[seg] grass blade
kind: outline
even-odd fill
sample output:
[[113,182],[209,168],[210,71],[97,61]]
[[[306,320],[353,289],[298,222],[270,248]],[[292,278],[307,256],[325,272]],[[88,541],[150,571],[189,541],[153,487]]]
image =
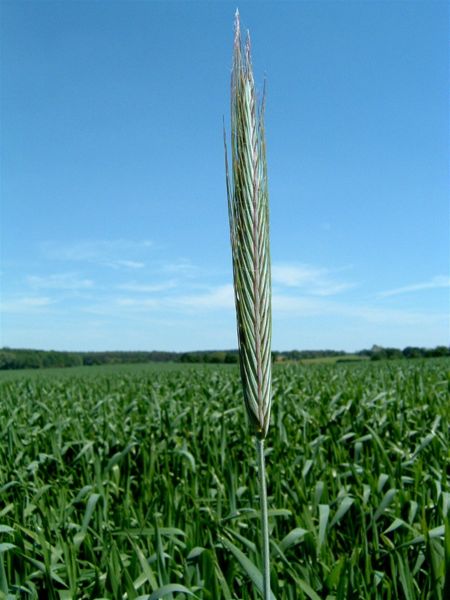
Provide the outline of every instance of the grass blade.
[[[246,573],[262,596],[263,598],[263,576],[261,572],[249,558],[238,548],[230,541],[225,538],[221,538],[222,543],[235,557],[244,571]],[[270,600],[276,600],[274,595],[270,592]]]

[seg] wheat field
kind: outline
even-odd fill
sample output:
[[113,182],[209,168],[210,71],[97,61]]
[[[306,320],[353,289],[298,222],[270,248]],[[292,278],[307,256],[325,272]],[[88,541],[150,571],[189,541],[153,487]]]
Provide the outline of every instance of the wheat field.
[[[131,366],[89,368],[0,374],[0,598],[98,599],[102,598],[247,599],[260,597],[252,581],[260,572],[259,500],[253,442],[248,436],[238,369],[234,367],[168,367]],[[449,421],[450,363],[449,359],[337,365],[276,366],[273,375],[273,408],[271,425],[266,442],[271,550],[272,592],[277,599],[442,599],[447,595],[450,554]]]

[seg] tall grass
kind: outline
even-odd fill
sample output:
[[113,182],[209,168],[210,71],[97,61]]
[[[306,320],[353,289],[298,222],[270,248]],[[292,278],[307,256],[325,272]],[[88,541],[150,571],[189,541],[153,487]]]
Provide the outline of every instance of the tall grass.
[[256,440],[260,487],[261,523],[263,558],[262,591],[265,600],[271,598],[268,517],[264,442],[269,427],[272,391],[271,385],[271,282],[269,240],[269,209],[263,114],[265,109],[263,103],[258,113],[254,81],[252,70],[249,34],[244,49],[242,46],[239,15],[236,11],[231,95],[231,175],[226,152],[226,171],[232,256],[240,367],[247,416]]

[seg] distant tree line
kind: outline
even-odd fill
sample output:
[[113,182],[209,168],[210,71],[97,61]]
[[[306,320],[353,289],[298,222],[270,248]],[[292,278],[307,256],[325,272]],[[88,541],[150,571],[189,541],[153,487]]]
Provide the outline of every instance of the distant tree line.
[[369,356],[371,360],[388,360],[404,358],[408,359],[419,358],[446,357],[450,355],[450,347],[442,346],[438,346],[434,348],[426,348],[409,346],[401,350],[389,347],[373,346],[370,351],[361,351],[364,352],[368,352],[367,356]]
[[135,352],[131,351],[79,352],[45,351],[41,350],[1,348],[0,353],[0,370],[10,369],[64,367],[73,367],[112,364],[128,364],[137,363],[178,361],[180,354],[173,352],[167,352],[153,351],[149,352],[139,351]]
[[289,351],[273,351],[272,354],[275,362],[284,361],[298,361],[306,359],[314,359],[344,356],[347,354],[345,351],[327,350],[293,350]]
[[[13,349],[3,347],[0,351],[0,370],[29,368],[34,369],[57,367],[72,367],[113,364],[124,364],[158,362],[199,363],[222,364],[233,364],[238,362],[238,350],[214,351],[200,351],[180,353],[174,352],[148,351],[63,352],[59,351],[48,351],[28,349]],[[408,346],[402,350],[395,348],[375,346],[370,349],[365,349],[355,353],[332,350],[311,350],[273,351],[272,356],[274,362],[299,361],[310,359],[335,358],[341,362],[353,360],[355,356],[369,359],[373,361],[382,360],[446,357],[450,356],[450,347],[444,346],[438,346],[432,349]]]

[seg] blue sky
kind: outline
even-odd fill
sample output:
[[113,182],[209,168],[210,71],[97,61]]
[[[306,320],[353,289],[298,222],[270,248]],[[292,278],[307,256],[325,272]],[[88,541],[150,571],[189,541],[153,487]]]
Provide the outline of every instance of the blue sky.
[[[236,2],[70,1],[1,1],[1,346],[75,350],[130,349],[188,350],[237,347],[223,160],[222,117],[228,122],[233,22]],[[449,123],[448,4],[434,1],[272,2],[239,2],[242,26],[251,31],[255,76],[259,89],[267,78],[266,128],[270,198],[273,283],[273,349],[359,349],[377,344],[400,347],[408,345],[432,346],[449,343],[449,213],[448,190]]]

